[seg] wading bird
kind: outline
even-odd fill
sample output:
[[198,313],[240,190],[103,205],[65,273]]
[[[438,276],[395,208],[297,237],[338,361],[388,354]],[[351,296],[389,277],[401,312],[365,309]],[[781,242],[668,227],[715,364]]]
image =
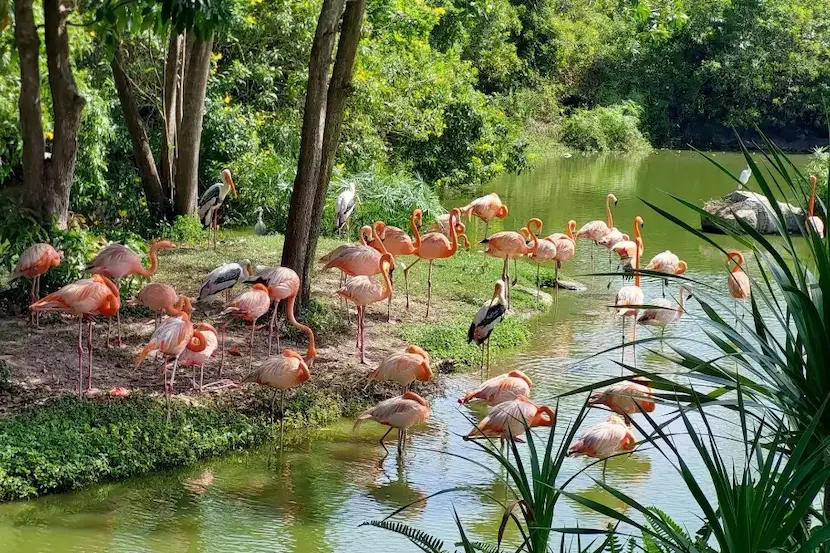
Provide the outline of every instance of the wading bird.
[[[636,238],[636,245],[634,255],[634,284],[625,286],[619,290],[616,296],[614,306],[618,315],[622,315],[622,333],[621,354],[624,362],[625,326],[625,317],[636,317],[638,313],[638,308],[629,306],[639,306],[643,304],[644,297],[642,289],[640,287],[640,274],[639,274],[641,251],[643,242],[640,233],[640,228],[643,224],[642,217],[636,216],[634,224],[634,231]],[[636,345],[634,347],[635,365],[636,367]],[[634,339],[636,340],[636,323]]]
[[740,190],[747,184],[750,179],[752,175],[752,171],[750,167],[746,166],[741,172],[738,177],[739,183],[738,190]]
[[[539,277],[540,265],[545,262],[556,261],[557,247],[554,242],[546,239],[540,239],[534,252],[528,254],[528,258],[532,260],[536,266],[536,300],[538,305],[540,291],[540,282]],[[529,231],[526,227],[520,230],[524,236],[529,236]]]
[[582,226],[576,234],[576,238],[581,239],[587,239],[592,241],[596,244],[605,237],[609,230],[613,228],[613,219],[611,209],[611,201],[617,206],[617,198],[613,193],[609,193],[606,198],[606,221],[596,220],[590,221]]
[[[172,393],[180,357],[187,348],[195,352],[203,351],[207,344],[206,340],[202,332],[194,329],[188,313],[182,313],[175,317],[170,317],[161,322],[148,343],[139,354],[134,365],[136,369],[152,351],[159,350],[164,356],[164,387],[166,395]],[[174,357],[174,365],[169,384],[167,378],[168,357]]]
[[154,313],[155,328],[157,328],[163,314],[171,316],[177,316],[181,313],[185,311],[188,315],[192,314],[192,306],[190,298],[184,295],[179,295],[171,285],[162,283],[150,283],[143,288],[136,297],[135,303],[149,308]]
[[[425,318],[429,317],[431,301],[432,275],[433,264],[436,259],[444,259],[452,257],[457,252],[458,246],[458,235],[456,225],[459,222],[460,212],[459,208],[453,208],[450,213],[450,224],[451,238],[448,238],[442,234],[437,232],[430,232],[421,237],[421,245],[415,254],[419,257],[412,263],[404,269],[405,281],[407,280],[407,274],[410,269],[422,259],[429,262],[427,289],[427,306]],[[407,298],[407,310],[409,307],[408,296]]]
[[[339,246],[333,251],[323,257],[327,259],[322,270],[338,269],[348,276],[371,276],[380,273],[380,258],[384,253],[388,253],[379,236],[381,222],[377,222],[371,227],[366,226],[361,229],[361,235],[365,236],[367,232],[371,232],[371,238],[366,244]],[[377,249],[367,244],[373,241],[378,245]]]
[[198,200],[198,210],[199,218],[203,226],[210,229],[213,234],[213,248],[216,249],[216,240],[218,232],[218,213],[227,195],[231,190],[237,197],[237,192],[230,169],[223,169],[220,175],[221,181],[214,184],[207,189]]
[[509,401],[516,400],[519,396],[530,397],[532,382],[526,374],[519,370],[513,370],[508,373],[494,377],[484,382],[477,388],[457,401],[461,404],[466,404],[474,400],[483,400],[487,405],[494,406]]
[[692,297],[692,292],[685,284],[680,286],[679,291],[679,304],[675,305],[669,300],[662,298],[655,299],[648,302],[652,307],[643,310],[637,319],[637,323],[647,326],[655,326],[661,328],[661,338],[667,326],[680,319],[685,312],[685,301]]
[[624,419],[616,415],[611,415],[607,421],[599,423],[589,428],[568,450],[568,456],[585,456],[603,460],[602,477],[605,481],[607,458],[622,452],[631,451],[636,443],[636,438],[628,427]]
[[225,293],[225,302],[229,301],[230,297],[230,290],[238,283],[243,282],[247,282],[254,274],[253,268],[250,261],[246,259],[236,263],[227,263],[215,269],[208,274],[205,281],[201,287],[197,302],[207,301],[224,290]]
[[751,288],[749,277],[743,270],[745,259],[742,253],[738,251],[732,250],[727,253],[727,259],[726,266],[731,269],[727,279],[729,293],[733,298],[733,307],[737,318],[737,300],[750,298]]
[[[397,260],[399,256],[405,256],[416,255],[421,246],[421,237],[419,233],[419,228],[422,224],[422,220],[423,214],[421,209],[415,209],[410,216],[410,227],[413,233],[414,239],[405,231],[397,227],[392,226],[388,226],[381,222],[379,236],[385,250],[396,258]],[[404,269],[405,288],[408,306],[408,274]],[[389,297],[387,309],[387,321],[391,320],[391,296]],[[369,244],[382,253],[380,243],[373,241]]]
[[[522,233],[511,231],[503,231],[494,234],[481,242],[487,245],[486,254],[495,257],[504,259],[502,275],[507,291],[508,308],[511,300],[511,284],[509,278],[509,259],[516,260],[520,257],[535,253],[538,246],[538,239],[534,228],[541,229],[542,223],[538,218],[532,218],[527,223],[525,227],[531,239],[532,245],[528,245]],[[517,268],[514,261],[514,273],[518,273]],[[514,282],[519,276],[514,274]]]
[[643,243],[640,239],[639,227],[635,227],[635,234],[633,240],[625,240],[617,242],[614,246],[610,248],[612,252],[617,254],[620,260],[618,267],[621,267],[623,271],[627,276],[623,276],[623,280],[630,278],[633,273],[633,264],[632,260],[637,256],[637,263],[638,267],[644,253]]
[[474,342],[481,347],[480,378],[483,378],[485,362],[485,343],[487,350],[487,371],[489,375],[489,342],[490,336],[494,329],[503,319],[507,310],[507,302],[505,298],[505,284],[503,280],[498,280],[495,285],[492,298],[482,306],[476,314],[468,330],[467,339],[468,344]]
[[81,395],[83,378],[82,361],[83,348],[82,343],[83,322],[88,322],[87,337],[88,359],[88,390],[92,390],[92,360],[93,348],[92,333],[93,317],[99,315],[110,317],[117,313],[120,307],[120,295],[118,287],[110,280],[100,275],[96,274],[89,279],[80,280],[65,286],[30,305],[30,311],[37,312],[62,312],[72,314],[78,317],[79,322],[78,333],[78,367],[79,371],[78,394]]
[[410,427],[425,421],[430,417],[430,408],[428,402],[421,396],[408,390],[403,395],[384,400],[377,405],[363,412],[355,422],[354,429],[367,420],[372,420],[389,427],[387,431],[379,441],[384,450],[389,453],[383,441],[393,429],[398,429],[398,453],[401,454],[405,445],[407,431]]
[[[120,280],[126,276],[135,275],[146,277],[151,277],[156,271],[158,265],[157,250],[162,249],[172,249],[176,247],[172,242],[164,240],[151,243],[149,248],[150,268],[144,268],[141,260],[137,254],[122,244],[116,243],[111,244],[102,250],[86,269],[93,274],[98,274],[113,279],[120,290]],[[122,346],[120,327],[120,310],[116,314],[117,322],[118,346]],[[109,347],[109,326],[108,324],[107,341]]]
[[[230,315],[244,320],[251,323],[249,363],[248,370],[252,365],[252,361],[256,323],[259,318],[266,314],[270,306],[271,301],[268,292],[268,288],[262,284],[254,284],[252,289],[237,295],[228,302],[226,307],[220,316]],[[224,338],[227,322],[223,325],[222,336],[222,355],[224,358]]]
[[309,365],[316,356],[314,333],[311,328],[298,322],[294,313],[295,300],[300,288],[300,279],[296,272],[286,267],[275,267],[273,268],[264,268],[258,271],[252,282],[264,284],[267,288],[269,296],[273,304],[273,313],[269,324],[268,347],[268,353],[270,357],[272,350],[272,335],[276,327],[277,339],[277,350],[280,351],[280,340],[279,327],[276,323],[280,301],[287,300],[286,309],[286,316],[290,324],[305,333],[308,339],[307,361]]
[[285,348],[281,355],[263,361],[259,367],[244,378],[243,382],[255,382],[260,385],[267,386],[274,389],[270,406],[271,420],[273,422],[273,408],[277,392],[280,392],[280,442],[282,442],[284,418],[285,414],[284,405],[285,392],[309,380],[311,376],[309,366],[302,356],[289,348]]
[[809,203],[809,214],[806,221],[808,227],[812,227],[816,234],[822,238],[824,238],[825,232],[825,228],[824,221],[819,217],[814,215],[815,200],[817,185],[817,180],[816,176],[812,175],[810,177],[811,187],[811,191]]
[[[651,271],[660,272],[671,275],[680,275],[685,273],[688,269],[688,264],[669,250],[663,252],[654,256],[648,264],[646,269]],[[668,280],[664,278],[661,281],[661,293],[665,298],[665,286],[668,285]]]
[[402,394],[406,392],[413,381],[427,382],[433,379],[433,372],[429,364],[430,360],[429,355],[420,347],[410,344],[405,351],[392,354],[382,361],[380,365],[367,376],[369,380],[379,380],[396,382],[402,386]]
[[489,222],[494,218],[504,219],[508,214],[508,208],[494,191],[493,193],[476,199],[460,209],[460,214],[466,215],[468,219],[474,215],[485,222],[484,239],[488,237]]
[[355,183],[351,181],[348,186],[335,198],[335,230],[339,233],[345,228],[347,240],[349,236],[349,220],[355,209],[357,197]]
[[358,325],[357,332],[357,346],[360,356],[360,363],[366,364],[364,352],[365,348],[365,309],[368,304],[382,301],[392,295],[392,285],[390,277],[393,262],[391,254],[383,253],[379,261],[379,270],[385,283],[382,287],[373,276],[362,275],[349,278],[343,287],[337,290],[336,294],[355,304],[357,312]]
[[[30,304],[36,302],[40,295],[40,277],[52,268],[60,265],[63,256],[52,245],[45,243],[39,243],[29,247],[23,252],[18,260],[16,265],[10,276],[10,281],[18,278],[24,276],[32,280],[32,284],[30,296]],[[36,327],[39,327],[39,312],[33,312],[31,317],[35,323]]]
[[465,436],[465,440],[481,438],[499,438],[503,446],[505,440],[512,440],[518,442],[524,442],[520,438],[528,428],[543,426],[554,426],[556,415],[553,409],[547,406],[538,406],[525,396],[520,395],[516,399],[500,403],[491,409],[487,416]]
[[185,349],[179,357],[179,365],[183,367],[194,367],[194,371],[191,377],[194,389],[196,388],[195,377],[195,367],[199,366],[200,374],[198,389],[202,391],[203,385],[204,365],[207,360],[213,356],[218,347],[218,332],[213,326],[208,323],[203,322],[195,325],[195,330],[201,332],[204,339],[204,343],[205,347],[199,351],[194,351],[189,348]]
[[254,230],[255,234],[260,236],[268,234],[268,230],[262,218],[263,214],[263,209],[261,206],[256,209],[257,221],[254,226]]
[[656,407],[651,388],[647,379],[640,377],[637,377],[614,384],[599,392],[592,393],[587,404],[591,406],[604,405],[610,410],[628,420],[629,415],[638,413],[642,411],[649,413],[653,412]]
[[576,230],[576,221],[569,219],[566,229],[566,233],[553,233],[544,239],[553,242],[556,246],[556,253],[555,278],[555,282],[558,288],[558,273],[564,263],[574,257],[576,245],[574,233]]

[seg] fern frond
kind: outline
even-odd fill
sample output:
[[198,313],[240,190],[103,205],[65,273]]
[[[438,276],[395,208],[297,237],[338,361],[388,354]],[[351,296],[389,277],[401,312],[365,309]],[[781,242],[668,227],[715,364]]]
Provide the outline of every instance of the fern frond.
[[[469,545],[476,551],[483,553],[501,553],[501,551],[497,544],[481,542],[469,542]],[[456,542],[455,545],[457,547],[461,547],[464,545],[463,542]]]
[[371,526],[384,529],[401,535],[405,537],[426,553],[448,553],[444,549],[444,545],[443,541],[422,531],[402,523],[384,520],[375,520],[362,523],[358,526]]

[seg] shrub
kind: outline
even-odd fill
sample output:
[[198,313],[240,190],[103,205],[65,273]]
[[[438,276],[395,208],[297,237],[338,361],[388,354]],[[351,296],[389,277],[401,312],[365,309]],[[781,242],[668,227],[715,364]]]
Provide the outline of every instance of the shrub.
[[296,160],[280,156],[268,150],[261,150],[245,154],[230,165],[238,190],[238,197],[229,196],[222,208],[222,221],[239,225],[253,225],[256,221],[255,209],[259,207],[263,207],[263,219],[269,231],[282,233],[286,230],[290,200],[296,169]]
[[633,102],[627,101],[610,107],[601,106],[591,109],[578,109],[564,121],[562,128],[562,140],[567,146],[580,150],[591,152],[624,151],[629,152],[650,150],[651,146],[640,130],[640,119],[642,112],[642,108]]
[[177,216],[172,225],[165,226],[162,230],[161,237],[171,240],[177,243],[191,243],[200,242],[204,239],[205,233],[201,223],[196,217],[190,216]]

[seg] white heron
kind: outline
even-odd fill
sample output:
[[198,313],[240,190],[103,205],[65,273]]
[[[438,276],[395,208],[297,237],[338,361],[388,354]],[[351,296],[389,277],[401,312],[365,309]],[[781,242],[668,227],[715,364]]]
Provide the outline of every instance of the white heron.
[[261,206],[256,209],[255,213],[257,213],[257,221],[254,227],[254,231],[256,235],[260,235],[260,236],[268,234],[268,230],[267,227],[263,221],[262,217],[263,213],[263,209]]
[[738,188],[740,190],[747,184],[750,179],[752,175],[752,171],[750,167],[746,166],[741,172],[738,178],[740,184]]
[[229,298],[230,289],[238,283],[247,281],[255,275],[250,260],[243,260],[237,263],[227,263],[211,271],[208,275],[200,290],[198,301],[200,302],[211,298],[224,290],[226,297],[226,302]]
[[204,226],[212,230],[213,234],[213,242],[214,250],[216,247],[216,237],[218,230],[218,212],[222,205],[228,193],[231,191],[237,196],[237,191],[231,173],[229,169],[223,169],[220,175],[221,181],[214,184],[205,191],[200,198],[198,204],[198,212],[200,220]]
[[349,238],[349,220],[354,211],[357,198],[356,193],[356,188],[354,182],[351,182],[337,197],[335,201],[335,228],[340,233],[345,226],[346,237]]

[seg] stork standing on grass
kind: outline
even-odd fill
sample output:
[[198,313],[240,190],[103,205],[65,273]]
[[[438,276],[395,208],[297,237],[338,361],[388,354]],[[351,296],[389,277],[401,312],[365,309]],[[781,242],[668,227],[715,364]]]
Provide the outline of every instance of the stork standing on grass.
[[348,186],[339,194],[335,200],[335,228],[337,232],[341,232],[345,226],[346,237],[348,240],[349,234],[349,220],[354,211],[357,199],[356,192],[356,188],[354,182],[350,182]]
[[208,274],[201,288],[197,301],[200,302],[211,298],[217,294],[223,291],[225,292],[225,301],[229,301],[230,289],[240,282],[245,282],[255,275],[250,261],[246,259],[236,263],[227,263],[215,269]]
[[487,371],[489,375],[489,343],[490,336],[497,324],[503,320],[507,310],[507,301],[505,297],[505,282],[502,280],[498,280],[495,285],[492,298],[482,306],[475,316],[468,330],[468,343],[474,342],[481,347],[480,377],[483,379],[485,351],[485,344],[487,348]]
[[208,227],[213,233],[213,249],[216,250],[216,236],[218,232],[218,213],[228,193],[231,191],[237,196],[237,191],[231,173],[229,169],[223,169],[220,175],[222,182],[217,182],[207,189],[200,198],[198,202],[198,212],[200,220],[204,227]]

